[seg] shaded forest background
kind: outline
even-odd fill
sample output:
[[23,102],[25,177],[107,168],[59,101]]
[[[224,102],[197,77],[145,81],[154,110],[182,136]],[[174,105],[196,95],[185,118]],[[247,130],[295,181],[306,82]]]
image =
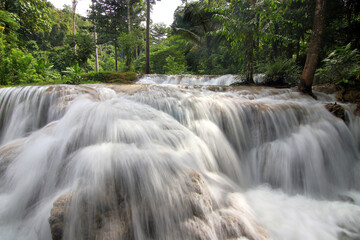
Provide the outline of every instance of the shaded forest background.
[[[310,0],[204,0],[202,1],[186,1],[174,12],[174,21],[170,27],[160,24],[150,24],[150,68],[152,73],[167,74],[242,74],[247,77],[257,73],[265,73],[268,81],[293,84],[298,82],[305,63],[314,22],[316,1]],[[19,1],[5,0],[0,3],[0,85],[6,85],[86,82],[84,76],[94,81],[105,81],[104,77],[116,79],[117,73],[129,80],[137,73],[144,73],[146,64],[146,0],[93,0],[88,18],[75,14],[77,1],[61,10],[55,9],[53,5],[45,0]],[[360,2],[356,0],[326,0],[325,22],[314,82],[343,84],[357,86],[360,81],[360,56],[358,51],[360,44]]]

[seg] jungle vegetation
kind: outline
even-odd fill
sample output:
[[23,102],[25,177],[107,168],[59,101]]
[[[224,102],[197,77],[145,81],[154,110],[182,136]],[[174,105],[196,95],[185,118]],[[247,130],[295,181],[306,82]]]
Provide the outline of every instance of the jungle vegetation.
[[254,73],[265,73],[268,80],[292,82],[299,85],[300,90],[311,94],[311,84],[330,82],[338,84],[359,85],[360,71],[360,56],[358,50],[360,46],[360,2],[355,0],[213,0],[183,1],[174,14],[174,20],[171,26],[152,23],[149,17],[154,0],[93,0],[87,17],[76,14],[77,1],[61,10],[57,9],[47,0],[18,1],[6,0],[0,2],[0,85],[68,83],[78,84],[86,81],[80,76],[86,73],[92,76],[97,72],[125,72],[169,74],[209,74],[213,75],[232,74],[241,74],[245,76],[247,84],[252,84]]

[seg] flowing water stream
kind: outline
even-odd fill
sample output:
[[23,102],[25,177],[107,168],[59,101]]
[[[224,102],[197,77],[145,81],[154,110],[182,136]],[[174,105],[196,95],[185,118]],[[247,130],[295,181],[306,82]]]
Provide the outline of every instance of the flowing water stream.
[[250,87],[210,86],[231,84],[237,76],[207,77],[175,76],[154,76],[141,78],[138,85],[101,85],[21,87],[0,89],[0,240],[27,239],[165,239],[257,239],[302,240],[360,239],[360,119],[353,115],[354,105],[343,105],[347,111],[346,122],[333,116],[324,107],[324,103],[335,101],[332,96],[319,93],[318,101],[289,89]]

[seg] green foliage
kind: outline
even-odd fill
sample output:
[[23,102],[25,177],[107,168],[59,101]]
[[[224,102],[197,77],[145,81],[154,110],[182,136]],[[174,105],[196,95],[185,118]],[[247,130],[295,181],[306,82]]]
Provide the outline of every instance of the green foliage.
[[35,70],[36,61],[31,54],[26,54],[20,50],[14,48],[9,51],[9,56],[2,58],[2,64],[0,76],[0,81],[2,85],[9,84],[14,84],[12,85],[23,83],[31,83],[35,82],[39,80],[38,76]]
[[[4,35],[1,31],[0,34],[0,85],[8,85],[31,84],[36,84],[50,82],[60,78],[59,74],[52,69],[52,65],[47,61],[43,60],[36,60],[31,53],[26,54],[21,50],[7,43],[7,41],[3,39]],[[29,44],[37,45],[35,43],[30,41]]]
[[167,25],[163,24],[153,24],[151,27],[150,31],[151,39],[152,44],[156,44],[161,43],[162,40],[165,39],[167,34],[169,33],[170,29],[165,26]]
[[[151,47],[150,52],[150,60],[151,70],[153,73],[157,73],[161,74],[170,73],[172,70],[169,69],[170,65],[171,65],[177,68],[174,72],[182,72],[182,73],[186,72],[186,64],[185,53],[186,49],[184,47],[184,43],[179,37],[175,36],[171,36],[168,38],[163,40],[161,44],[158,44]],[[135,63],[135,70],[138,72],[143,72],[145,68],[145,57],[143,53]]]
[[[299,71],[294,61],[300,66],[304,63],[312,27],[315,1],[307,0],[275,1],[269,0],[201,0],[187,2],[176,10],[171,30],[163,25],[153,25],[151,32],[151,69],[153,73],[176,74],[188,73],[201,74],[217,74],[244,73],[249,62],[265,62],[257,71],[266,73],[268,81],[276,81],[280,79],[287,81],[296,81]],[[144,21],[145,5],[143,0],[130,0],[130,10],[127,0],[95,0],[89,19],[76,15],[76,34],[77,54],[74,54],[74,39],[72,33],[72,6],[67,6],[62,10],[58,10],[45,0],[1,0],[0,5],[0,84],[24,84],[49,83],[61,81],[60,73],[67,73],[67,77],[80,74],[75,72],[79,69],[85,72],[95,70],[93,30],[95,23],[98,35],[100,71],[111,71],[103,74],[97,73],[88,81],[108,82],[120,80],[119,76],[110,72],[115,70],[115,58],[119,58],[118,63],[120,71],[135,69],[138,73],[145,70],[145,30],[140,24]],[[324,58],[331,49],[331,54],[325,58],[317,72],[317,81],[354,84],[359,82],[359,54],[357,50],[351,50],[360,46],[360,2],[355,0],[327,1],[326,25],[323,48],[319,56]],[[70,82],[79,83],[81,78],[72,78]],[[343,46],[350,42],[351,46],[337,48],[334,52],[335,46]],[[249,52],[253,52],[253,57],[249,57]],[[129,8],[130,18],[126,15]]]
[[73,50],[70,45],[66,45],[60,48],[57,48],[50,52],[49,56],[49,60],[52,64],[53,63],[55,69],[61,72],[65,70],[67,68],[65,67],[73,66],[76,62],[75,56],[74,55]]
[[53,65],[48,61],[44,59],[39,59],[38,61],[37,59],[37,64],[35,66],[36,73],[38,74],[39,78],[41,78],[44,84],[45,83],[50,83],[60,79],[60,75],[57,71],[53,69]]
[[322,61],[323,65],[321,68],[317,69],[316,75],[318,83],[322,83],[329,82],[339,84],[348,84],[352,85],[359,84],[360,80],[359,78],[360,74],[360,55],[358,49],[351,49],[350,44],[340,47],[333,51]]
[[[178,71],[184,72],[186,68],[183,68],[186,64],[186,62],[183,50],[178,47],[180,46],[174,45],[170,46],[163,44],[165,45],[159,45],[151,49],[150,58],[151,68],[153,72],[165,74],[172,70],[169,69],[170,65],[177,68],[176,70],[174,68],[174,71]],[[182,68],[182,69],[179,69],[179,67]]]
[[299,79],[300,73],[300,67],[296,65],[296,64],[294,59],[283,59],[279,58],[272,61],[268,62],[259,66],[258,69],[259,72],[265,73],[265,83],[269,85],[274,85],[293,84],[297,83]]
[[[25,45],[27,40],[29,40],[34,33],[42,31],[49,31],[51,28],[49,13],[49,9],[47,6],[47,0],[34,0],[30,1],[20,0],[15,1],[13,0],[3,0],[0,6],[0,11],[6,11],[17,24],[16,30],[9,25],[10,29],[5,30],[8,31],[16,31],[17,36],[20,41],[21,45]],[[4,21],[4,14],[0,14],[0,18]]]
[[136,73],[132,72],[125,72],[121,73],[117,72],[88,72],[90,73],[80,74],[83,79],[83,81],[89,82],[93,82],[112,83],[121,83],[123,84],[130,83],[136,79]]
[[120,36],[120,43],[121,49],[125,55],[126,60],[125,61],[126,71],[130,71],[132,66],[133,56],[134,58],[133,54],[135,50],[136,45],[133,43],[136,41],[136,37],[134,34],[130,33],[122,33]]
[[81,74],[83,73],[83,69],[80,68],[78,63],[71,67],[67,67],[65,72],[64,70],[63,73],[67,74],[68,78],[69,78],[69,82],[70,84],[74,84],[76,85],[80,84],[80,83],[82,79]]
[[7,43],[15,46],[17,44],[18,40],[18,36],[17,31],[20,27],[20,25],[16,20],[16,15],[12,13],[6,11],[0,10],[0,21],[1,31],[0,29],[1,38],[7,42]]
[[166,65],[164,67],[166,75],[167,74],[182,74],[186,71],[186,67],[184,63],[185,62],[180,63],[176,61],[174,56],[169,56],[165,59],[166,61]]
[[76,35],[77,45],[77,53],[75,57],[80,66],[85,67],[86,64],[91,55],[94,54],[95,50],[95,44],[93,39],[90,35],[83,33],[82,34],[78,34]]

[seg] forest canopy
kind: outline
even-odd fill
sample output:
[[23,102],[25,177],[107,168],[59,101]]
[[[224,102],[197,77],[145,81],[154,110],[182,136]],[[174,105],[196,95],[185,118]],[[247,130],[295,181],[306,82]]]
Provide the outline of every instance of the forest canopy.
[[[185,1],[174,12],[174,20],[171,26],[150,23],[149,54],[149,65],[152,73],[167,74],[242,74],[250,84],[255,73],[265,73],[268,80],[297,84],[306,63],[308,53],[313,51],[310,45],[319,29],[315,30],[319,18],[323,27],[318,44],[315,67],[312,74],[316,83],[331,82],[335,83],[358,84],[360,72],[358,51],[360,43],[360,3],[356,0],[282,0],[278,1],[262,0],[211,0]],[[145,72],[146,60],[146,16],[147,2],[143,0],[93,0],[87,18],[76,14],[76,3],[61,10],[57,9],[49,2],[45,0],[20,1],[5,0],[0,3],[0,85],[38,84],[62,82],[77,83],[74,79],[83,73],[98,71],[132,71],[140,74]]]

